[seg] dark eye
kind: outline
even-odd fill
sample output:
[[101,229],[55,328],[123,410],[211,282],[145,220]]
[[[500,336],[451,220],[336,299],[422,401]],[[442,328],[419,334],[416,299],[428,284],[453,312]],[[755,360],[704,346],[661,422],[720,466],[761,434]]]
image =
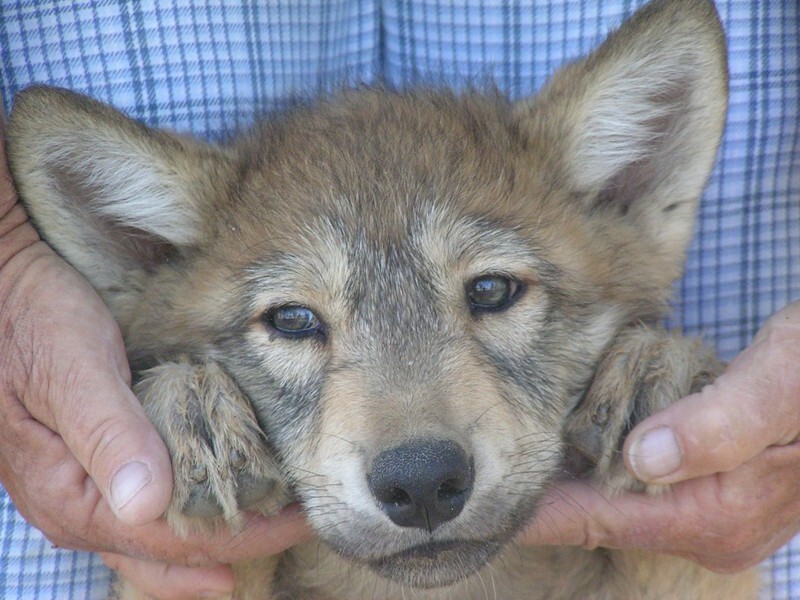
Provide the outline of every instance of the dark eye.
[[470,304],[474,310],[483,311],[501,310],[507,307],[517,295],[521,285],[509,277],[498,275],[484,275],[471,281],[467,289],[467,294]]
[[285,305],[271,310],[266,315],[266,320],[274,329],[283,334],[299,337],[305,337],[320,333],[322,328],[320,319],[309,308],[299,305]]

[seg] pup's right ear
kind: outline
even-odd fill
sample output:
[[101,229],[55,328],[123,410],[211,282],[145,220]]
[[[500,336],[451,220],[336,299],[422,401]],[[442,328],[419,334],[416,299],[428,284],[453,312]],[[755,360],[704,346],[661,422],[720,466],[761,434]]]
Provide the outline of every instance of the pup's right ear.
[[232,161],[224,151],[161,131],[151,129],[92,99],[66,90],[34,86],[16,96],[8,128],[9,158],[16,185],[25,204],[44,238],[91,282],[107,298],[136,272],[146,271],[205,239],[207,223],[202,214],[210,196],[221,193],[231,179]]

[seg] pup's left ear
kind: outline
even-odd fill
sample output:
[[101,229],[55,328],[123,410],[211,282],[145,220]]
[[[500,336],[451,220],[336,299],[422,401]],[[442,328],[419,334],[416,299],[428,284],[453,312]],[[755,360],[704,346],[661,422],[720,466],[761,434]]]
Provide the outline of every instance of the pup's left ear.
[[528,135],[533,147],[550,157],[559,183],[592,214],[602,213],[625,221],[655,244],[654,250],[668,261],[670,270],[679,269],[692,231],[698,198],[712,168],[724,124],[727,105],[727,67],[724,35],[713,3],[705,0],[655,0],[641,9],[591,55],[559,71],[538,95],[515,106],[521,129]]

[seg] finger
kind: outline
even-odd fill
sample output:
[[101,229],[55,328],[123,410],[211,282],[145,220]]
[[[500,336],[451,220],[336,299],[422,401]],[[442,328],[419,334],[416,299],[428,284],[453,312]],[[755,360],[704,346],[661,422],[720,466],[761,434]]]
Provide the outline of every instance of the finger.
[[243,529],[239,531],[220,530],[213,533],[193,533],[183,537],[176,536],[163,520],[130,529],[124,533],[132,537],[115,541],[122,546],[126,554],[136,557],[193,567],[205,567],[223,563],[236,563],[282,552],[291,547],[310,539],[312,534],[303,514],[297,506],[291,506],[274,516],[248,515]]
[[201,534],[191,535],[184,540],[188,558],[185,562],[190,566],[216,562],[235,563],[268,555],[278,554],[294,546],[310,540],[314,534],[299,504],[293,504],[284,508],[276,515],[268,517],[254,514],[247,515],[246,525],[240,532],[221,531],[210,536]]
[[[585,482],[565,482],[554,486],[542,500],[533,520],[524,531],[521,538],[524,543],[535,545],[572,545],[591,550],[599,547],[647,550],[690,557],[696,560],[719,551],[733,528],[741,524],[741,514],[731,515],[740,504],[738,498],[732,503],[721,506],[720,491],[722,486],[715,476],[676,484],[675,488],[658,495],[630,492],[619,494],[603,490]],[[719,513],[709,515],[710,507],[715,507]]]
[[552,487],[540,502],[534,518],[522,534],[522,542],[534,545],[562,545],[581,546],[587,549],[602,547],[616,548],[621,547],[648,547],[653,545],[652,538],[659,538],[664,531],[670,531],[675,516],[663,510],[663,500],[644,494],[632,494],[613,495],[585,482],[563,482]]
[[139,560],[118,554],[102,553],[101,557],[109,568],[115,571],[135,588],[158,600],[190,600],[198,598],[223,598],[233,593],[235,585],[234,575],[230,566],[225,565],[203,568],[193,568]]
[[623,450],[628,468],[639,480],[651,483],[670,483],[713,473],[730,471],[757,455],[768,446],[786,444],[796,439],[800,430],[800,372],[796,369],[800,359],[800,303],[795,303],[772,317],[759,332],[750,346],[732,361],[727,370],[712,384],[645,420],[632,430],[625,443]]

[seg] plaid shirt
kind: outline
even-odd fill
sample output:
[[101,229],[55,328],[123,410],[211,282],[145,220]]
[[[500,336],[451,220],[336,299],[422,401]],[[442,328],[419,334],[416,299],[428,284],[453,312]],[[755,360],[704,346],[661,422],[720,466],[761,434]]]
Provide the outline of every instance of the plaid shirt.
[[[445,82],[454,86],[491,81],[514,98],[533,93],[560,64],[595,47],[607,31],[641,4],[642,0],[517,0],[360,0],[226,1],[0,0],[0,90],[8,110],[17,91],[34,80],[71,88],[99,98],[152,125],[173,128],[213,140],[294,98],[358,82]],[[798,142],[799,73],[798,2],[717,0],[729,43],[731,101],[727,129],[717,166],[705,193],[685,276],[676,289],[674,325],[706,338],[727,359],[744,347],[765,318],[800,295],[800,150]],[[26,524],[0,488],[0,598],[103,598],[108,590],[108,573],[95,556],[52,548],[40,533]],[[765,566],[764,598],[800,598],[800,539],[780,551]]]

